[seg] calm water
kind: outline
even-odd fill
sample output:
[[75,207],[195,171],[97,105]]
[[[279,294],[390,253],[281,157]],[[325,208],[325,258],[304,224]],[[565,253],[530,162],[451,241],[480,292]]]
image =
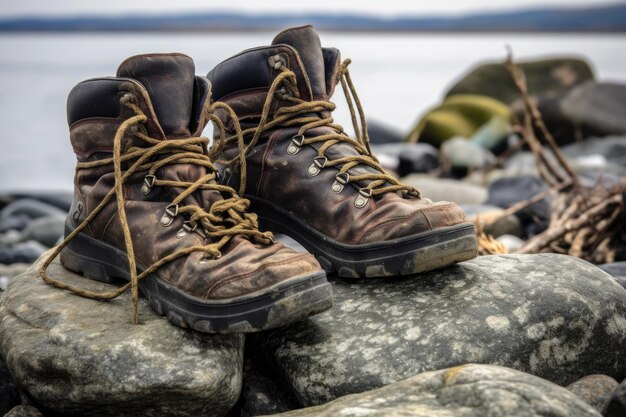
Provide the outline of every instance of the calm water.
[[[58,34],[0,35],[0,191],[39,190],[71,190],[74,159],[68,140],[65,107],[66,94],[78,81],[97,76],[114,75],[118,64],[128,56],[141,53],[180,51],[195,58],[197,74],[204,74],[220,61],[244,49],[270,43],[273,33],[249,34]],[[386,122],[402,131],[407,131],[421,113],[438,102],[449,85],[481,61],[505,59],[505,45],[510,45],[518,59],[537,58],[557,54],[586,56],[593,63],[598,79],[626,82],[626,35],[455,35],[339,34],[329,33],[321,35],[324,45],[339,47],[345,57],[352,58],[351,72],[368,117]],[[336,118],[345,125],[349,120],[339,88],[334,99],[340,107]]]

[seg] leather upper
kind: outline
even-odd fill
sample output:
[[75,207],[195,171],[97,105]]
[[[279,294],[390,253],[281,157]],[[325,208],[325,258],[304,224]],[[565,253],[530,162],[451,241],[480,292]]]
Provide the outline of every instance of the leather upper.
[[[178,54],[162,54],[133,57],[123,63],[117,73],[126,77],[93,79],[81,83],[72,90],[68,99],[68,120],[70,124],[70,140],[79,160],[90,160],[103,154],[110,159],[113,146],[113,139],[120,125],[135,114],[119,102],[122,96],[131,92],[136,104],[147,117],[145,125],[149,135],[156,139],[167,140],[172,137],[187,137],[200,134],[206,123],[206,108],[210,91],[208,80],[193,75],[193,64],[188,57]],[[204,252],[193,252],[159,268],[156,274],[185,293],[201,299],[222,299],[238,297],[253,293],[294,277],[318,271],[320,266],[311,255],[296,252],[279,243],[268,245],[254,243],[237,235],[221,250],[222,256],[217,259],[209,258]],[[177,236],[186,219],[184,215],[177,215],[170,226],[162,226],[159,221],[169,203],[184,189],[178,187],[156,186],[145,195],[142,190],[146,171],[134,174],[124,185],[125,206],[137,261],[143,268],[170,254],[186,247],[206,245],[210,240],[194,232],[186,234],[182,238]],[[80,224],[114,186],[115,180],[112,164],[76,170],[74,200],[67,221],[73,228]],[[121,249],[126,250],[116,203],[114,198],[84,231],[89,235]],[[177,163],[163,166],[154,173],[161,180],[183,181],[191,183],[207,173],[205,167],[189,163]],[[182,202],[186,205],[198,205],[206,209],[224,197],[216,190],[200,190],[193,193]],[[122,153],[132,146],[149,146],[135,137],[131,128],[122,137]]]
[[[323,143],[306,144],[297,154],[289,154],[287,150],[299,126],[274,128],[263,133],[261,139],[247,157],[247,193],[260,197],[290,212],[326,236],[343,243],[358,244],[377,242],[399,238],[466,222],[468,218],[457,204],[445,202],[434,203],[427,198],[406,198],[392,191],[369,199],[364,207],[355,207],[355,201],[359,195],[359,189],[369,184],[370,180],[350,184],[337,193],[331,190],[340,166],[322,168],[315,177],[307,172]],[[245,127],[254,126],[260,116],[269,86],[278,73],[272,70],[266,59],[283,44],[289,59],[284,63],[296,76],[301,100],[329,100],[339,80],[340,53],[335,48],[322,48],[317,34],[311,25],[287,30],[276,36],[272,46],[245,51],[220,64],[207,75],[213,84],[226,84],[215,97],[231,106]],[[325,156],[330,160],[359,154],[353,146],[347,143],[337,143],[326,149]],[[261,73],[255,88],[237,88],[246,84],[245,74],[256,69]],[[336,132],[329,125],[307,130],[304,137],[313,137]],[[380,173],[370,165],[360,164],[349,171],[351,175]],[[231,186],[237,187],[239,180],[238,166],[223,178]],[[230,160],[239,153],[235,145],[223,150],[225,160]],[[271,114],[281,107],[294,104],[276,99]],[[312,92],[314,98],[306,98],[308,90]],[[328,114],[319,114],[320,119]]]

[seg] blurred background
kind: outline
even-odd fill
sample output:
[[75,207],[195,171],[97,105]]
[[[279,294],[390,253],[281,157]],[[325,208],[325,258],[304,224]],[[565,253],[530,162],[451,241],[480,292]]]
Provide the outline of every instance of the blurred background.
[[[301,2],[231,0],[227,2],[191,0],[171,1],[138,1],[110,0],[106,2],[23,0],[2,3],[0,15],[0,192],[70,191],[75,160],[69,145],[65,111],[66,95],[75,84],[89,77],[114,75],[118,64],[129,55],[150,52],[184,52],[195,59],[198,74],[204,74],[222,60],[246,48],[269,44],[277,31],[290,26],[312,23],[320,30],[324,45],[340,48],[343,57],[352,57],[351,72],[369,120],[402,135],[408,135],[427,111],[440,103],[448,90],[471,70],[486,61],[501,62],[506,58],[506,45],[511,47],[517,60],[532,60],[550,57],[577,57],[588,63],[596,79],[607,81],[624,81],[626,74],[626,4],[622,2],[594,2],[575,0],[511,0],[506,2],[449,0],[441,2],[409,2],[401,0],[369,1],[362,0]],[[333,99],[340,106],[337,117],[344,125],[350,124],[340,92]]]

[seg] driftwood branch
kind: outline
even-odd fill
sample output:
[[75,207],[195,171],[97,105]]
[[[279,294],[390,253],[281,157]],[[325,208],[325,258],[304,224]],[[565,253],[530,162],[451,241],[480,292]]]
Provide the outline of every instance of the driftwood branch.
[[[609,188],[602,181],[592,187],[583,186],[556,143],[546,126],[539,111],[528,93],[524,74],[514,65],[511,52],[504,64],[521,96],[525,112],[523,123],[519,128],[534,157],[539,175],[550,188],[525,201],[520,202],[510,207],[500,216],[491,221],[495,221],[504,216],[509,215],[538,202],[550,194],[554,195],[551,204],[551,214],[549,224],[546,230],[528,240],[518,253],[555,252],[579,257],[595,263],[614,262],[617,254],[626,252],[626,210],[625,205],[626,179]],[[481,253],[498,253],[499,248],[487,237],[481,239],[482,229],[478,223],[479,240],[484,246]]]

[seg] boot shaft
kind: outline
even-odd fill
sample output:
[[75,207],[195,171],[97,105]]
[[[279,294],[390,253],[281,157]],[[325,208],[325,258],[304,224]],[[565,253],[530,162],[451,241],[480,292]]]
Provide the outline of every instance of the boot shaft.
[[[319,100],[329,100],[340,78],[340,53],[336,48],[322,48],[319,37],[311,25],[283,31],[274,38],[271,45],[247,50],[224,61],[208,73],[207,77],[214,86],[213,99],[230,105],[246,127],[246,122],[258,120],[262,112],[268,89],[276,77],[286,68],[295,72],[298,98],[306,101]],[[279,96],[273,107],[273,113],[282,106],[292,103],[281,101]],[[228,124],[228,119],[222,119]]]

